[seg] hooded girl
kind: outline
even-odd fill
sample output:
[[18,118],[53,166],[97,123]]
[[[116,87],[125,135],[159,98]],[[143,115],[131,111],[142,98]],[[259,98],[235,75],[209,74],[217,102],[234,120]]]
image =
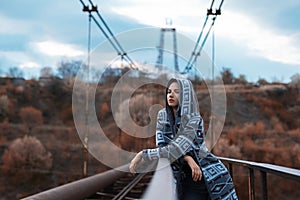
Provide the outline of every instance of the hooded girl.
[[156,144],[157,148],[151,149],[145,149],[137,154],[130,164],[130,171],[134,174],[138,163],[143,159],[145,161],[154,161],[160,158],[169,158],[176,182],[177,194],[179,200],[184,199],[188,200],[197,199],[212,199],[210,200],[220,199],[233,200],[238,199],[234,187],[231,176],[226,168],[218,158],[208,151],[205,144],[205,134],[203,124],[203,120],[199,112],[198,102],[191,82],[186,79],[172,79],[167,83],[166,94],[166,107],[158,112],[156,131]]

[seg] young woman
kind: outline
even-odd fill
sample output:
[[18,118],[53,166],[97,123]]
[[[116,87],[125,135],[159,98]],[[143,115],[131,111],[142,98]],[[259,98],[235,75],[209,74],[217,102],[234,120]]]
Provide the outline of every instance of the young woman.
[[183,79],[171,79],[167,85],[166,92],[166,107],[159,111],[158,115],[156,131],[156,142],[157,148],[153,149],[146,149],[138,153],[131,162],[129,168],[132,173],[135,173],[137,167],[141,160],[147,161],[156,160],[160,158],[169,158],[176,182],[178,199],[192,200],[217,199],[238,199],[234,187],[231,177],[226,168],[217,157],[210,153],[206,147],[204,138],[205,136],[203,124],[203,120],[198,110],[198,103],[193,88],[192,84],[189,80]]

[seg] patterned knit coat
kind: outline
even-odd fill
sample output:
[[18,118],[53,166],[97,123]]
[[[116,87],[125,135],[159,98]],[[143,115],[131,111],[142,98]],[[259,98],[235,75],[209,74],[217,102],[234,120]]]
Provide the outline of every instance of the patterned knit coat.
[[160,158],[167,158],[170,160],[174,174],[177,174],[181,167],[184,163],[183,156],[188,155],[192,156],[203,172],[203,177],[211,200],[219,199],[234,200],[238,199],[234,187],[231,177],[227,169],[218,158],[208,151],[205,144],[205,136],[202,117],[200,116],[198,104],[193,88],[192,83],[186,79],[171,79],[167,85],[167,89],[172,82],[177,81],[178,83],[180,92],[179,105],[176,113],[174,115],[172,108],[168,105],[166,96],[166,107],[159,111],[157,119],[156,134],[156,142],[157,148],[143,150],[142,156],[144,161],[156,160]]

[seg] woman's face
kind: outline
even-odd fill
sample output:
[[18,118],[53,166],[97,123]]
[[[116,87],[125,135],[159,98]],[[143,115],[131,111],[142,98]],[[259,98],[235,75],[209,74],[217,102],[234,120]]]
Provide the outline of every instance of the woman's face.
[[174,83],[171,83],[167,91],[167,99],[168,105],[174,108],[177,108],[179,104],[179,87],[177,82],[172,82]]

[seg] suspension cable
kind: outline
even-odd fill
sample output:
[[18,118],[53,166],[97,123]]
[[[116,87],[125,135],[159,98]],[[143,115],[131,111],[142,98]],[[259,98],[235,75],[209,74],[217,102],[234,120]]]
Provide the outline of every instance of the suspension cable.
[[[190,67],[190,65],[193,58],[194,55],[195,57],[197,47],[198,47],[200,41],[204,30],[208,20],[209,16],[209,15],[207,12],[206,18],[203,25],[200,33],[197,39],[196,43],[189,59],[186,67],[188,70]],[[212,10],[213,5],[215,0],[212,0],[212,2],[210,6],[209,10]]]
[[198,47],[199,43],[203,33],[203,31],[205,27],[208,20],[209,16],[207,15],[201,31],[198,37],[197,41],[193,50],[186,66],[186,68],[190,68],[190,65],[194,55],[195,55],[197,47]]
[[[83,11],[88,11],[91,16],[91,17],[95,23],[101,31],[105,37],[113,47],[119,56],[120,55],[121,57],[125,57],[131,68],[136,69],[137,69],[136,65],[135,64],[131,58],[129,57],[120,44],[107,24],[103,18],[98,11],[97,5],[96,7],[91,0],[89,0],[90,3],[92,7],[91,11],[89,8],[83,1],[84,0],[79,0],[83,6]],[[92,12],[96,12],[101,21],[108,32],[108,33],[106,32],[97,20],[92,14]],[[133,67],[134,66],[136,67]]]
[[[97,8],[96,12],[101,21],[104,25],[105,27],[108,31],[112,37],[119,48],[123,53],[124,51],[124,50],[120,44],[115,37],[113,33],[103,18],[100,14]],[[94,7],[95,7],[92,1],[90,0],[89,0],[90,4]]]
[[111,39],[103,29],[99,23],[92,14],[91,17],[95,23],[104,35],[105,37],[110,43],[111,44],[118,54],[119,55],[121,55],[121,53],[118,48],[113,42]]
[[186,69],[190,70],[192,66],[196,61],[198,55],[199,56],[200,56],[203,48],[204,48],[204,46],[209,35],[211,31],[211,30],[215,23],[216,17],[215,17],[211,20],[213,20],[209,29],[206,35],[205,36],[205,37],[202,43],[201,44],[200,48],[197,53],[196,53],[192,62],[189,67],[189,68]]
[[[109,33],[119,48],[119,51],[120,49],[121,53],[118,52],[119,55],[121,55],[121,57],[125,57],[125,58],[130,64],[130,66],[133,65],[135,66],[134,62],[132,60],[125,51],[121,45],[118,41],[113,33],[107,24],[104,19],[100,14],[97,8],[96,11],[96,12],[101,21],[102,22]],[[93,7],[97,7],[93,4],[92,0],[89,0],[89,1],[92,6]]]
[[[187,73],[192,67],[193,65],[196,61],[197,60],[197,56],[201,56],[201,52],[210,33],[213,26],[214,26],[217,16],[221,14],[221,8],[223,4],[224,0],[222,0],[220,4],[218,10],[217,8],[215,13],[212,12],[212,8],[214,3],[214,0],[213,0],[210,7],[207,11],[207,13],[206,18],[201,31],[198,38],[195,46],[193,50],[190,58],[185,68],[183,73]],[[200,48],[196,54],[196,49],[197,49],[204,30],[207,23],[208,19],[210,15],[214,15],[213,19],[212,19],[213,21],[200,47]]]

